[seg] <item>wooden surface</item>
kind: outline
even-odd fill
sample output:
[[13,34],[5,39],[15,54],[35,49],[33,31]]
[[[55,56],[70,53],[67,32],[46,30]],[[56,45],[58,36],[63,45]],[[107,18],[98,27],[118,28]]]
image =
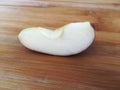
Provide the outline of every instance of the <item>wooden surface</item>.
[[[0,90],[120,90],[120,0],[1,0],[0,3]],[[94,43],[87,50],[80,54],[73,56],[68,57],[64,57],[52,56],[39,53],[33,52],[23,47],[18,41],[17,36],[22,29],[29,27],[37,26],[41,26],[53,29],[61,26],[68,23],[72,22],[76,22],[79,21],[91,21],[96,31],[96,37]]]

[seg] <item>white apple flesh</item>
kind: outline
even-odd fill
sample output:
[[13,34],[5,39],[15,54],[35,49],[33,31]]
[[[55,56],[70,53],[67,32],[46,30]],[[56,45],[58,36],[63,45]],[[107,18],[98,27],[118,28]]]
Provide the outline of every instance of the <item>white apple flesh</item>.
[[66,56],[77,54],[83,51],[89,47],[92,43],[94,39],[95,35],[94,30],[90,23],[91,22],[78,22],[76,23],[71,23],[66,25],[61,28],[55,30],[51,30],[39,27],[28,28],[21,31],[18,37],[21,43],[27,48],[35,51],[44,53],[53,55]]

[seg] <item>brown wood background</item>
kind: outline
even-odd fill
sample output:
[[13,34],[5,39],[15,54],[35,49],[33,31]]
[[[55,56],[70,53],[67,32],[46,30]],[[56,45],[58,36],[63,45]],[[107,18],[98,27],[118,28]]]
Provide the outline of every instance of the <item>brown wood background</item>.
[[[120,90],[120,0],[0,0],[0,90]],[[52,56],[34,52],[27,49],[22,46],[18,41],[17,36],[22,29],[29,27],[37,26],[41,26],[53,29],[61,26],[68,23],[77,21],[91,21],[96,31],[96,37],[94,43],[87,50],[80,54],[73,56],[68,57],[64,57]]]

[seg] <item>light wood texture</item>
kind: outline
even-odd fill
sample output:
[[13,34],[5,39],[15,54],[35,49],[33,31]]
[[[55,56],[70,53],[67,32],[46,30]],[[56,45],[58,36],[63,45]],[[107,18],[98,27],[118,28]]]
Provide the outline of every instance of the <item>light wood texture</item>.
[[[0,3],[0,90],[120,90],[120,7],[120,0],[79,0],[1,0]],[[64,57],[52,56],[31,51],[23,47],[18,41],[17,36],[22,29],[35,26],[42,26],[48,28],[54,29],[71,22],[76,22],[78,21],[91,21],[96,31],[96,37],[94,42],[87,50],[80,54],[73,56],[68,57]]]
[[9,6],[7,5],[22,6],[26,6],[41,7],[59,7],[57,6],[61,7],[65,7],[63,6],[68,7],[74,7],[85,8],[89,8],[87,7],[92,8],[99,8],[103,9],[107,8],[105,9],[110,9],[119,10],[120,8],[120,0],[1,0],[0,5],[4,5],[7,6],[5,5]]

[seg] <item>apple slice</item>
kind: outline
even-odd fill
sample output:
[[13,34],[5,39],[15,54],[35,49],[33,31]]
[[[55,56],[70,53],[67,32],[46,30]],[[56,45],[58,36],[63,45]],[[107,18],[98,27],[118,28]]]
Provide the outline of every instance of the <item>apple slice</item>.
[[83,51],[89,47],[92,43],[95,37],[94,30],[90,24],[90,22],[79,22],[75,23],[71,23],[64,26],[58,29],[54,30],[47,29],[39,27],[28,28],[21,31],[18,37],[21,43],[27,48],[35,51],[44,53],[53,55],[66,56],[77,54]]

